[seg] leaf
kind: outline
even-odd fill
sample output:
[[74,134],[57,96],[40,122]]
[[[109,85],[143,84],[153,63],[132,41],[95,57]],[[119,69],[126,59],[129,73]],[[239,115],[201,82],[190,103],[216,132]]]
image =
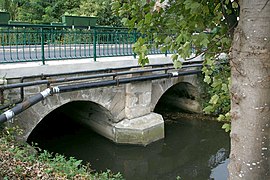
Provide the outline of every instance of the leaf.
[[223,83],[222,85],[222,89],[224,92],[228,92],[228,88],[227,84]]
[[205,76],[204,81],[205,82],[208,84],[212,83],[211,82],[211,80],[210,76],[206,75],[208,76]]
[[145,39],[141,37],[138,39],[138,41],[140,44],[144,44],[145,43]]
[[229,111],[228,113],[225,114],[225,117],[227,121],[230,121],[231,120],[231,116]]
[[222,80],[220,78],[214,77],[213,80],[213,84],[210,86],[214,87],[214,88],[219,86],[219,88],[221,84],[222,86]]
[[168,35],[164,40],[165,43],[168,44],[172,41],[170,37]]
[[180,33],[175,40],[175,41],[177,44],[181,44],[187,41],[188,41],[189,38],[186,32],[180,32]]
[[227,132],[231,130],[231,125],[229,123],[225,123],[224,125],[223,123],[222,129],[225,129],[225,132]]
[[82,162],[82,160],[76,160],[78,161],[74,162],[74,164],[77,168]]
[[209,105],[203,109],[204,112],[208,114],[211,114],[209,113],[213,112],[214,109],[212,105]]
[[214,105],[217,104],[218,100],[219,100],[219,96],[216,94],[213,96],[212,96],[209,102],[209,103]]
[[152,17],[151,13],[147,13],[145,16],[145,24],[150,24]]
[[220,114],[218,118],[216,119],[219,121],[223,121],[225,118],[225,116],[221,114]]
[[208,58],[207,57],[206,64],[207,65],[211,66],[215,63],[214,62],[212,59]]
[[214,12],[218,11],[221,5],[221,3],[218,3],[214,9]]
[[125,25],[127,25],[128,19],[129,18],[124,18],[120,21]]
[[234,1],[233,3],[232,1],[232,6],[234,9],[238,8],[238,3]]
[[162,46],[160,49],[161,52],[164,53],[167,51],[167,47],[166,46]]
[[205,38],[201,40],[200,45],[204,46],[202,47],[207,47],[207,45],[211,42],[206,38]]
[[202,8],[204,13],[207,14],[209,14],[209,10],[208,6],[203,6]]
[[114,10],[119,9],[121,5],[120,4],[118,1],[113,1],[111,4],[111,9]]
[[200,8],[201,4],[197,2],[193,2],[192,4],[191,2],[190,9],[193,11],[191,12],[195,12]]
[[144,26],[144,20],[143,20],[139,21],[139,22],[136,27],[139,29],[142,29]]
[[173,60],[174,68],[178,69],[182,68],[182,62],[178,60],[175,60],[174,62]]
[[141,0],[142,6],[146,5],[147,3],[147,1],[145,0]]
[[141,48],[141,52],[145,53],[146,54],[148,50],[146,45],[142,45]]
[[178,55],[177,54],[173,54],[171,57],[173,61],[176,61],[178,59]]

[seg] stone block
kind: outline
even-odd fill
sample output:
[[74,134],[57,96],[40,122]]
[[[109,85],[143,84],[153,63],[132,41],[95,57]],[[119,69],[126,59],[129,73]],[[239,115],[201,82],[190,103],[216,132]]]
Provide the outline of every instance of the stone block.
[[127,119],[132,119],[134,118],[143,116],[150,113],[150,106],[134,106],[136,107],[125,108],[125,114]]
[[152,84],[151,81],[147,81],[145,82],[135,83],[131,83],[126,85],[126,93],[125,110],[126,116],[129,120],[130,119],[146,115],[146,114],[150,113],[151,99]]
[[146,146],[152,142],[159,140],[164,138],[164,121],[161,115],[154,113],[150,113],[150,114],[140,117],[132,119],[126,119],[114,125],[115,133],[115,140],[113,140],[117,143],[126,144],[133,144]]

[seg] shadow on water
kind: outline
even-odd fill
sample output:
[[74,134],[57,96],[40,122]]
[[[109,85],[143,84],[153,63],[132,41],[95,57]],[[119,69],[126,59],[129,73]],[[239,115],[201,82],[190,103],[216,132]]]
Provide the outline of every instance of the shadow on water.
[[229,149],[229,136],[220,128],[221,124],[215,122],[191,120],[187,121],[179,119],[172,121],[167,119],[165,127],[165,139],[159,141],[151,144],[145,147],[130,145],[117,145],[87,128],[75,123],[70,118],[66,117],[59,111],[55,111],[47,116],[36,128],[29,137],[28,142],[37,142],[41,148],[51,151],[75,157],[84,160],[84,163],[90,162],[92,168],[98,171],[102,171],[109,169],[116,173],[120,171],[127,180],[142,180],[146,179],[151,180],[167,180],[174,179],[178,176],[185,180],[196,179],[200,180],[211,179],[225,180],[227,176],[227,168]]

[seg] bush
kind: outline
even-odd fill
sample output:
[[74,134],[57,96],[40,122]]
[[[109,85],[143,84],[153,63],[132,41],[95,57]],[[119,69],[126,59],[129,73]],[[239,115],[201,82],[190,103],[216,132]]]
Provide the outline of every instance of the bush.
[[124,178],[119,173],[115,175],[110,171],[105,172],[100,174],[94,172],[87,166],[82,164],[82,160],[78,160],[72,157],[68,158],[58,154],[54,155],[45,150],[40,153],[37,153],[36,148],[33,147],[24,142],[18,142],[15,137],[17,133],[21,133],[21,131],[17,126],[12,128],[6,128],[1,132],[0,139],[0,179],[6,179],[4,180],[13,179],[72,179],[88,179],[95,180],[97,179],[120,180]]

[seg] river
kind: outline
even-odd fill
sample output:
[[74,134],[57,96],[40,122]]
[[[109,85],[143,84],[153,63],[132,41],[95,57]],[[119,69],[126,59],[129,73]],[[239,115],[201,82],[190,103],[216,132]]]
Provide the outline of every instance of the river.
[[227,179],[228,174],[227,169],[229,150],[230,145],[229,134],[224,132],[221,128],[222,124],[215,122],[206,120],[202,121],[195,118],[192,120],[187,120],[177,116],[165,116],[165,139],[153,143],[145,147],[132,145],[118,145],[88,129],[75,123],[67,117],[58,112],[55,112],[48,116],[39,124],[28,140],[37,142],[41,148],[54,152],[74,157],[78,159],[82,159],[85,164],[90,162],[92,169],[99,172],[108,169],[115,173],[120,172],[128,180],[175,180],[177,177],[184,180],[203,180],[212,179],[223,180]]

